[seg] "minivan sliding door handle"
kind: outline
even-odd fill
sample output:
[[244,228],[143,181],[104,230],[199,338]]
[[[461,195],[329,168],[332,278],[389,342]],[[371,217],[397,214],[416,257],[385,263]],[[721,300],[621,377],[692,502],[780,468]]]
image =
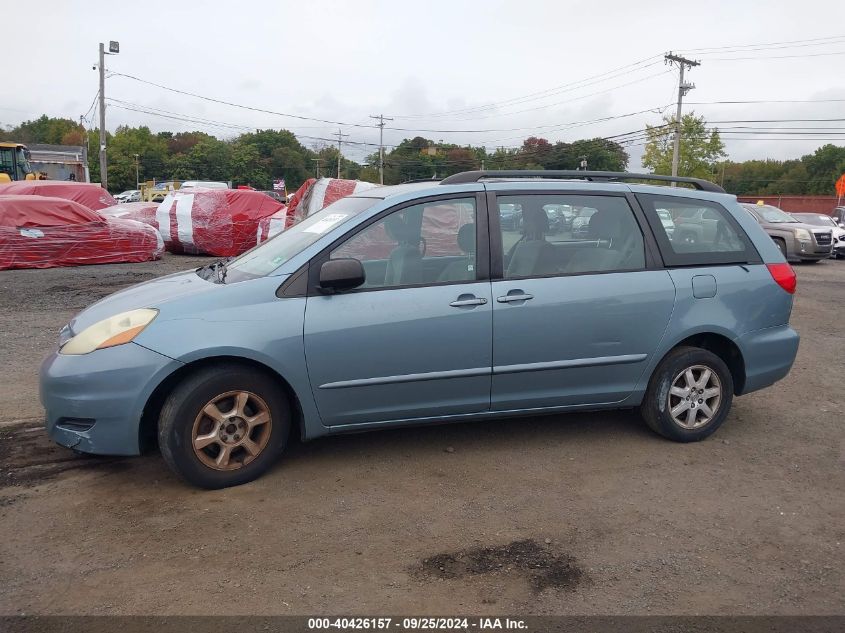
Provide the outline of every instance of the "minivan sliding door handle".
[[506,303],[522,301],[530,300],[534,298],[534,296],[530,294],[510,294],[503,296],[497,297],[497,302],[502,303]]
[[484,305],[487,303],[487,299],[483,298],[471,297],[467,297],[469,298],[459,299],[452,302],[449,305],[453,307],[460,307],[471,306]]

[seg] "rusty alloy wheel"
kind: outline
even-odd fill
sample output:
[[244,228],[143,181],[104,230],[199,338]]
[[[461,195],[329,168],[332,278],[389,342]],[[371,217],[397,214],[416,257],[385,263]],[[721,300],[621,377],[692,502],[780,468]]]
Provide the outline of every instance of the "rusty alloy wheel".
[[194,454],[206,466],[215,470],[226,471],[238,470],[258,457],[267,445],[272,431],[272,419],[269,408],[265,401],[254,393],[246,391],[230,391],[214,397],[201,410],[194,421],[191,438]]

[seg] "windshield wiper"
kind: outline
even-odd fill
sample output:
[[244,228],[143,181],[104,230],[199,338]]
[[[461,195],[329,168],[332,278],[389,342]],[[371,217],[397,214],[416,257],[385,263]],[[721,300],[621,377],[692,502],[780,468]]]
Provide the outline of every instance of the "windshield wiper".
[[220,259],[211,263],[196,269],[196,273],[205,280],[209,280],[212,274],[216,275],[217,280],[216,283],[225,283],[225,279],[227,272],[226,268],[228,263],[233,258],[226,258],[224,259]]

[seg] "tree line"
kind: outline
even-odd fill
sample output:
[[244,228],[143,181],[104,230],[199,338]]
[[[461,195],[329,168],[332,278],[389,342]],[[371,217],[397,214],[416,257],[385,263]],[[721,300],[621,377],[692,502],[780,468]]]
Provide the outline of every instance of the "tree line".
[[[152,132],[147,126],[122,126],[107,134],[109,185],[114,191],[135,188],[136,170],[141,180],[218,180],[270,190],[273,179],[284,178],[290,191],[317,173],[334,176],[337,170],[338,150],[327,142],[305,147],[290,130],[260,129],[225,140],[203,132]],[[622,142],[599,138],[554,143],[539,137],[527,137],[520,146],[491,149],[444,143],[417,136],[384,151],[384,183],[393,184],[421,179],[440,178],[463,171],[482,169],[577,169],[585,162],[590,170],[625,171],[630,158]],[[718,129],[709,129],[704,118],[690,114],[683,116],[679,175],[707,178],[723,185],[727,191],[740,195],[793,194],[832,194],[834,181],[845,171],[845,147],[828,144],[808,155],[784,161],[766,159],[735,162],[728,160]],[[0,140],[47,144],[88,145],[91,181],[99,182],[99,131],[87,130],[71,119],[44,116],[0,131]],[[643,165],[657,174],[670,174],[674,123],[666,118],[661,124],[647,127],[641,138],[645,143]],[[361,164],[341,156],[342,177],[378,182],[378,151],[372,152]]]

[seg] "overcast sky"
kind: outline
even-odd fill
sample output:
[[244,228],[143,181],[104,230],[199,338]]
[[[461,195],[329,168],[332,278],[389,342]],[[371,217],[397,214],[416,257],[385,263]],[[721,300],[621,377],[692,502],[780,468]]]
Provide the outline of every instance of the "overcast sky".
[[[673,114],[677,91],[677,69],[664,65],[661,55],[671,49],[702,61],[687,76],[697,86],[686,98],[685,112],[692,110],[712,121],[775,119],[845,119],[845,5],[841,0],[664,2],[518,0],[394,2],[248,1],[235,2],[44,0],[4,3],[3,30],[7,65],[0,108],[0,125],[8,126],[42,115],[95,119],[90,107],[98,88],[96,65],[98,42],[120,41],[120,55],[107,57],[107,70],[199,95],[264,110],[340,122],[349,142],[378,143],[378,131],[368,115],[383,113],[394,118],[384,133],[387,145],[415,135],[462,144],[515,147],[528,135],[542,136],[552,141],[624,134],[660,122],[662,112]],[[112,73],[106,84],[107,108],[107,129],[123,124],[177,132],[202,129],[224,139],[249,128],[287,128],[309,146],[334,134],[339,126],[254,111],[186,96]],[[845,125],[841,122],[727,123],[717,127],[828,128],[812,135],[802,129],[791,136],[736,130],[724,136],[731,160],[798,157],[835,138],[845,144]],[[808,103],[715,104],[693,105],[694,101],[812,100]],[[348,144],[343,153],[356,160],[373,151],[373,146]],[[631,167],[638,167],[642,145],[630,144]],[[212,120],[213,125],[180,119]]]

